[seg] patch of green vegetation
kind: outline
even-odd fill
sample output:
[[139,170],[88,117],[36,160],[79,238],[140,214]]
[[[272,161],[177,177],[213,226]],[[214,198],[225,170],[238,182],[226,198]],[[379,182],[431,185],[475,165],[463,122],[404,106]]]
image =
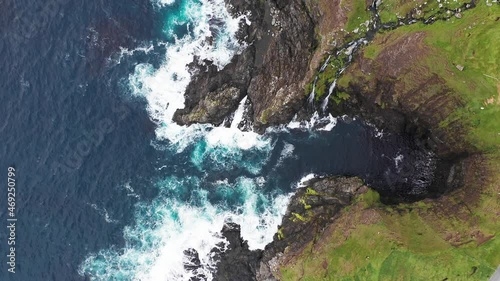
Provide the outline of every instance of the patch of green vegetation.
[[268,118],[270,111],[270,109],[268,108],[266,109],[262,112],[262,113],[260,117],[260,122],[263,124],[267,124],[268,122]]
[[[428,19],[432,17],[438,19],[446,19],[455,15],[451,11],[455,11],[459,8],[466,4],[472,2],[469,0],[459,0],[455,1],[445,0],[441,1],[433,0],[431,1],[426,1],[422,4],[420,10],[422,11],[421,15],[417,14],[417,18]],[[450,13],[446,11],[450,10]]]
[[308,187],[306,188],[306,192],[305,194],[309,196],[319,196],[320,194],[315,190],[310,187]]
[[432,206],[431,204],[423,201],[418,201],[420,202],[415,203],[417,208],[418,208],[425,211],[429,210]]
[[350,32],[352,32],[358,28],[358,33],[362,33],[366,32],[366,26],[363,24],[370,20],[371,14],[366,5],[367,2],[364,0],[342,0],[341,5],[344,9],[348,9],[351,11],[348,15],[348,20],[345,29]]
[[328,65],[325,70],[325,71],[319,73],[318,75],[318,79],[316,84],[315,99],[316,101],[320,101],[328,92],[330,86],[334,81],[336,77],[338,71],[343,64],[343,62],[339,59],[334,59],[334,61],[328,64]]
[[[421,0],[413,1],[403,0],[384,0],[378,9],[380,18],[383,23],[396,22],[399,18],[403,18],[415,8],[419,5],[425,1]],[[432,1],[434,0],[429,0]]]
[[312,81],[306,84],[304,90],[305,88],[305,95],[308,96],[310,95],[313,89],[314,85],[314,81]]
[[337,106],[338,105],[343,101],[348,100],[350,97],[350,95],[345,92],[341,91],[336,91],[336,93],[334,95],[330,96],[331,99],[336,102]]
[[[434,73],[445,79],[448,86],[453,89],[466,104],[464,108],[459,108],[443,125],[450,123],[459,118],[471,127],[470,141],[476,145],[480,150],[494,152],[500,148],[500,107],[498,102],[500,98],[500,50],[497,46],[500,42],[500,30],[497,19],[500,12],[500,5],[487,6],[482,0],[474,9],[463,12],[463,18],[437,22],[431,25],[418,24],[400,28],[398,32],[407,32],[424,31],[427,35],[424,42],[435,50],[423,63]],[[462,66],[464,71],[459,70]]]
[[283,232],[283,228],[281,227],[280,227],[277,232],[278,240],[281,240],[285,238],[285,236]]
[[[485,2],[481,0],[475,8],[462,12],[462,19],[454,18],[429,24],[418,23],[401,27],[378,35],[372,43],[363,49],[363,57],[370,59],[376,59],[384,48],[398,39],[416,32],[425,32],[424,44],[432,50],[415,67],[425,68],[429,74],[435,74],[446,82],[444,86],[450,89],[465,105],[461,107],[453,108],[454,112],[441,122],[440,126],[444,128],[458,120],[471,131],[468,140],[476,145],[479,150],[491,153],[495,153],[500,150],[500,120],[500,48],[497,47],[500,42],[500,30],[497,19],[500,12],[500,5],[487,6]],[[338,80],[338,87],[345,90],[354,78],[351,73],[347,73]],[[415,77],[410,74],[398,78],[410,86]],[[428,89],[428,94],[438,93],[444,89],[437,86]],[[364,79],[371,80],[371,75],[364,75]]]
[[[498,191],[499,174],[495,174],[490,183],[481,192],[481,199],[477,205],[468,205],[463,202],[468,196],[463,189],[458,191],[444,199],[387,206],[380,205],[377,192],[371,191],[358,196],[350,209],[345,208],[336,222],[333,231],[324,232],[318,239],[320,243],[309,243],[303,252],[281,267],[281,280],[432,280],[488,280],[500,263],[499,219],[497,215],[500,210]],[[500,169],[500,158],[490,159],[492,172]],[[448,234],[459,238],[459,244],[454,243],[454,237],[446,238]],[[366,216],[372,216],[370,222],[366,221]],[[483,239],[477,239],[476,235],[483,236]]]
[[[317,74],[317,78],[315,89],[315,101],[319,101],[324,98],[329,91],[330,87],[338,75],[339,72],[345,67],[348,62],[349,56],[346,52],[341,51],[337,56],[331,58],[326,67],[324,71]],[[306,86],[306,95],[309,95],[312,91],[313,87],[313,83],[311,83]],[[347,99],[345,94],[337,97],[340,101]]]
[[[345,27],[346,37],[346,41],[351,41],[365,36],[368,29],[368,24],[371,18],[371,13],[367,8],[365,0],[357,0],[351,1],[343,0],[341,3],[341,7],[346,10],[350,11],[348,14],[348,20]],[[324,71],[318,73],[315,88],[314,87],[314,80],[309,83],[305,86],[305,95],[309,96],[314,88],[315,94],[315,101],[319,101],[324,98],[333,82],[337,77],[340,70],[345,67],[349,57],[345,52],[341,52],[337,55],[332,55],[332,57]],[[337,98],[333,97],[337,104],[341,101],[345,99],[345,96],[338,96]],[[338,50],[334,50],[335,53]]]
[[467,0],[440,0],[442,1],[434,0],[384,0],[378,8],[380,18],[383,23],[392,23],[396,22],[400,19],[406,18],[411,14],[413,18],[422,20],[435,19],[447,19],[454,16],[454,12],[446,12],[449,10],[455,10],[461,7],[465,4],[472,2]]
[[[433,58],[429,58],[429,64],[432,70],[444,77],[449,85],[456,90],[467,103],[466,107],[459,111],[462,120],[467,120],[473,126],[471,140],[477,147],[484,151],[494,151],[500,149],[500,107],[498,102],[500,98],[500,50],[497,46],[500,42],[500,28],[498,28],[498,16],[500,12],[500,5],[488,7],[481,1],[477,7],[470,11],[465,12],[462,19],[449,22],[443,22],[435,23],[435,28],[430,31],[427,40],[428,44],[438,49],[443,50],[440,55],[444,55],[447,63],[430,63]],[[463,72],[456,68],[456,64],[464,67]],[[493,104],[486,104],[487,100],[493,98]]]
[[432,227],[423,222],[418,213],[414,210],[410,211],[383,214],[383,221],[385,226],[392,231],[397,234],[398,242],[406,248],[406,249],[415,253],[429,254],[449,249],[452,247],[444,240],[432,229]]
[[495,255],[500,246],[500,239],[494,238],[479,247],[474,246],[454,247],[441,238],[435,230],[421,219],[417,213],[406,213],[402,215],[397,213],[384,213],[381,220],[377,224],[366,225],[356,221],[352,222],[353,229],[348,239],[339,245],[335,242],[340,234],[334,232],[332,236],[323,239],[331,239],[332,243],[322,243],[323,247],[315,248],[314,254],[304,251],[296,263],[291,263],[282,268],[282,280],[443,280],[447,278],[451,280],[487,280],[491,275],[500,261],[500,257]]
[[304,222],[305,222],[308,220],[301,215],[297,213],[293,212],[292,211],[292,215],[295,217],[293,218],[292,219],[293,222],[297,222],[298,220]]
[[307,210],[311,209],[311,205],[307,204],[307,203],[305,198],[301,198],[300,201],[303,206],[305,210]]
[[381,204],[380,199],[380,194],[376,191],[372,189],[369,189],[368,191],[361,195],[356,198],[357,202],[363,202],[366,207],[372,207],[377,206]]
[[372,59],[372,60],[375,59],[382,50],[381,46],[377,44],[370,44],[363,49],[363,54],[365,58]]

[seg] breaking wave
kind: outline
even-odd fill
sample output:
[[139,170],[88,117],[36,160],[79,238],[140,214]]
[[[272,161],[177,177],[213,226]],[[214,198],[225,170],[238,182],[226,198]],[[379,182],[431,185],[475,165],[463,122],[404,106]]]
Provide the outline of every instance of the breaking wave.
[[[132,94],[145,99],[151,119],[157,124],[156,134],[158,142],[167,142],[161,149],[171,152],[171,157],[190,149],[190,161],[187,165],[194,167],[201,175],[166,175],[164,179],[155,184],[160,194],[151,202],[139,201],[135,206],[134,224],[124,228],[125,247],[105,249],[89,255],[80,266],[79,273],[95,280],[189,280],[193,275],[201,274],[210,280],[217,261],[213,259],[212,249],[225,246],[227,241],[219,234],[225,222],[240,223],[242,235],[252,249],[262,248],[271,241],[287,205],[290,195],[282,192],[264,192],[265,179],[257,176],[269,159],[273,146],[270,139],[252,132],[243,132],[237,129],[237,124],[228,128],[197,124],[189,126],[179,126],[172,121],[174,113],[184,107],[184,94],[193,74],[188,65],[194,62],[210,61],[220,69],[230,62],[231,58],[245,47],[235,37],[240,22],[244,17],[233,18],[227,11],[223,0],[183,0],[175,13],[167,16],[164,30],[168,38],[173,38],[172,43],[165,43],[165,59],[159,68],[147,63],[137,65],[128,80]],[[199,256],[202,266],[194,271],[185,270],[184,265],[189,262],[183,251],[193,248]],[[205,179],[208,175],[228,173],[232,171],[233,178],[212,181]],[[160,7],[173,4],[174,0],[157,0],[153,3]],[[175,32],[177,26],[185,26],[188,30],[181,38]],[[135,51],[121,50],[120,56],[131,54]],[[233,118],[241,119],[241,108]],[[127,183],[126,189],[132,192],[133,188]]]

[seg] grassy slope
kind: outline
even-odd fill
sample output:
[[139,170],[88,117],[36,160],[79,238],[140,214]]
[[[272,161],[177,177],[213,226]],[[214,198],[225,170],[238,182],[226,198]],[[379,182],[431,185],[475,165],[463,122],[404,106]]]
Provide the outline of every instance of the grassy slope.
[[[447,83],[466,102],[464,108],[459,109],[449,118],[459,118],[470,126],[469,140],[486,153],[486,164],[489,168],[489,180],[483,184],[470,183],[464,188],[437,200],[389,207],[377,203],[372,194],[360,199],[358,203],[346,210],[334,225],[324,233],[318,244],[308,246],[304,253],[282,268],[282,280],[444,280],[486,280],[500,263],[500,164],[500,23],[500,4],[488,8],[482,0],[476,8],[463,13],[463,18],[440,22],[429,25],[417,24],[400,28],[390,32],[394,36],[420,31],[427,32],[425,43],[434,50],[422,63],[445,79]],[[364,52],[365,57],[376,57],[382,48],[385,34],[380,34]],[[464,65],[464,71],[459,71],[454,65]],[[340,83],[347,83],[350,77],[345,77]]]
[[282,280],[445,280],[487,280],[500,263],[500,239],[498,231],[500,209],[498,203],[498,197],[494,200],[494,187],[490,185],[484,192],[482,200],[475,206],[467,206],[473,209],[473,214],[468,213],[461,201],[463,194],[455,194],[438,202],[421,202],[390,207],[368,200],[363,196],[350,208],[344,210],[340,218],[324,233],[320,243],[309,245],[302,255],[282,268]]
[[[348,19],[343,28],[343,38],[348,41],[364,36],[368,28],[367,28],[366,23],[370,21],[371,12],[366,7],[366,0],[340,0],[340,9],[345,10],[347,14],[347,19]],[[341,53],[338,57],[331,60],[323,73],[318,73],[318,79],[315,90],[315,99],[319,102],[328,92],[329,87],[333,82],[338,71],[343,67],[345,62],[347,59],[347,55]],[[311,81],[305,88],[305,95],[309,96],[313,87],[313,81]],[[345,97],[332,96],[336,102]]]
[[[425,31],[426,35],[425,43],[434,50],[426,59],[421,62],[422,66],[437,74],[446,80],[448,86],[456,92],[467,105],[457,110],[452,116],[443,122],[442,127],[458,118],[471,127],[470,141],[483,151],[494,152],[500,149],[500,83],[500,22],[497,18],[500,14],[500,5],[487,7],[482,0],[476,8],[463,13],[463,19],[451,19],[447,21],[439,21],[431,25],[417,24],[402,27],[378,36],[363,52],[364,56],[368,58],[375,58],[386,44],[395,41],[398,37],[414,32]],[[338,83],[342,86],[347,86],[352,77],[344,76]],[[457,70],[456,65],[465,66],[463,71]],[[385,41],[386,36],[392,36],[391,41]]]
[[414,8],[419,11],[414,13],[414,17],[420,19],[428,19],[432,17],[438,18],[447,17],[447,14],[440,14],[440,12],[446,9],[453,10],[462,7],[463,4],[472,2],[465,0],[440,0],[442,1],[434,0],[383,0],[379,9],[380,20],[384,23],[395,22],[399,19],[405,18],[408,14],[413,12]]

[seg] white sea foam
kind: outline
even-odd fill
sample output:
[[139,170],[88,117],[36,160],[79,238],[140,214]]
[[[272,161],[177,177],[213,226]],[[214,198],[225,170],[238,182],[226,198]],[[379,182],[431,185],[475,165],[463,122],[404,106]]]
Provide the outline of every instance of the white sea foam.
[[[250,249],[261,249],[271,241],[289,202],[290,195],[280,195],[275,197],[265,196],[258,190],[258,180],[247,178],[241,178],[233,185],[228,188],[229,192],[239,193],[243,198],[243,202],[237,209],[232,211],[225,206],[212,204],[207,200],[208,191],[196,187],[191,193],[193,204],[181,203],[172,198],[172,193],[181,192],[178,188],[200,185],[197,179],[182,180],[175,178],[169,178],[161,183],[160,195],[150,203],[141,202],[135,205],[135,213],[136,225],[124,228],[124,236],[126,245],[123,251],[113,249],[103,250],[87,258],[79,270],[81,274],[89,272],[94,280],[116,280],[126,276],[125,280],[187,280],[195,274],[204,274],[208,280],[212,280],[212,272],[217,262],[210,253],[216,245],[221,243],[224,251],[226,241],[219,233],[225,223],[229,221],[240,224],[243,238],[248,240]],[[199,255],[202,267],[193,273],[185,270],[184,265],[187,261],[182,252],[187,249],[195,249]],[[270,207],[263,212],[258,211],[258,204],[263,202]],[[223,188],[228,182],[223,182],[219,188]]]
[[[233,146],[233,144],[245,144],[245,138],[241,141],[221,138],[221,140],[225,140],[226,145],[221,145],[220,141],[212,142],[210,141],[210,137],[206,137],[208,141],[201,141],[196,144],[191,156],[191,162],[201,171],[222,172],[232,170],[239,167],[244,169],[254,175],[258,175],[263,167],[269,160],[273,146],[273,145],[267,141],[265,146],[253,145],[251,150]],[[212,134],[219,139],[222,136],[219,136],[215,133]]]
[[234,114],[232,122],[230,128],[235,129],[237,129],[239,124],[241,123],[243,119],[243,115],[245,110],[245,104],[247,100],[248,96],[245,96],[241,101],[237,109]]
[[[212,281],[212,274],[217,262],[210,251],[215,247],[225,249],[227,242],[219,233],[226,222],[233,222],[241,225],[241,234],[251,249],[262,249],[271,241],[286,210],[291,194],[270,194],[262,192],[267,180],[257,175],[268,161],[274,146],[270,137],[237,130],[244,114],[245,97],[236,111],[230,128],[199,124],[180,126],[172,121],[175,111],[184,108],[184,94],[193,74],[187,66],[197,59],[201,62],[208,60],[220,69],[229,63],[232,57],[244,48],[234,37],[243,18],[249,24],[248,17],[232,18],[226,10],[224,0],[186,0],[183,4],[182,14],[170,16],[165,31],[174,42],[165,44],[165,60],[158,69],[149,64],[138,64],[133,74],[129,76],[129,83],[132,94],[145,99],[151,119],[158,125],[156,131],[157,140],[153,144],[157,149],[181,152],[190,147],[194,148],[191,154],[191,162],[201,171],[214,172],[227,171],[233,168],[243,168],[256,178],[240,177],[234,182],[226,178],[213,182],[211,189],[201,179],[190,176],[183,178],[169,177],[157,184],[159,195],[151,201],[139,201],[134,207],[134,223],[124,228],[125,247],[121,249],[109,248],[88,256],[79,269],[79,274],[88,276],[93,280],[116,280],[171,281],[188,280],[195,275],[202,275]],[[330,115],[322,118],[317,114],[308,122],[297,127],[330,131],[335,125],[337,120]],[[183,267],[188,261],[183,252],[188,249],[196,249],[202,266],[194,271],[188,271]],[[181,38],[175,38],[173,24],[188,24],[189,33]],[[294,145],[285,144],[279,159],[291,157],[294,151]],[[132,51],[123,49],[119,56],[132,55],[136,52],[151,52],[151,47],[146,47]],[[171,5],[174,0],[154,0],[160,6]],[[222,202],[211,202],[213,193],[223,198]],[[210,26],[210,19],[217,19],[224,25]],[[131,196],[136,194],[129,184],[124,187]],[[217,35],[211,33],[214,28],[218,29]],[[214,38],[213,43],[207,42],[209,37]],[[312,178],[313,173],[303,180]]]
[[104,220],[108,223],[118,223],[118,221],[111,218],[111,217],[106,209],[107,208],[97,206],[97,204],[93,203],[92,204],[88,203],[86,203],[90,206],[102,216]]
[[130,182],[128,182],[123,185],[123,189],[124,187],[126,191],[127,189],[127,196],[134,197],[138,199],[140,199],[140,196],[134,192],[136,191],[131,187]]
[[331,131],[335,127],[337,123],[337,119],[330,114],[327,116],[320,117],[319,113],[315,112],[310,120],[306,120],[298,121],[296,115],[293,119],[287,126],[287,128],[292,129],[310,130],[327,131]]
[[313,173],[311,173],[306,175],[300,179],[297,185],[298,188],[303,187],[307,186],[306,185],[305,183],[317,177],[317,175]]
[[[226,9],[224,0],[198,1],[189,0],[185,6],[189,7],[182,10],[186,13],[181,16],[187,18],[192,24],[189,34],[181,38],[176,38],[174,43],[166,45],[166,60],[159,69],[155,69],[149,64],[137,64],[134,74],[129,77],[129,84],[134,95],[143,97],[147,100],[149,113],[151,117],[159,126],[156,132],[159,139],[165,139],[178,146],[179,150],[183,150],[193,140],[205,135],[212,127],[207,125],[180,126],[171,121],[176,110],[184,108],[184,94],[193,74],[187,66],[197,58],[199,62],[210,61],[220,69],[227,65],[235,54],[247,47],[239,43],[235,35],[238,30],[240,21],[246,18],[246,14],[233,19]],[[224,23],[222,27],[214,27],[219,29],[217,34],[212,34],[210,20],[215,18],[219,19]],[[238,146],[248,147],[256,143],[258,137],[245,134],[244,139],[254,139]],[[224,137],[230,134],[240,134],[235,130],[226,129],[225,133],[218,129],[218,134],[223,133]],[[210,140],[222,142],[222,139],[217,140],[213,135]],[[206,38],[215,38],[211,45]],[[240,136],[236,136],[236,140],[244,140]]]
[[404,156],[402,154],[398,154],[394,159],[394,163],[397,170],[398,168],[398,173],[400,169],[399,167],[400,163],[402,163],[404,159]]
[[116,53],[116,58],[111,59],[110,57],[109,62],[111,62],[115,64],[120,64],[123,58],[126,57],[132,56],[137,53],[142,53],[147,54],[154,50],[154,45],[150,43],[146,45],[137,47],[133,49],[123,48],[125,47],[120,47],[120,51],[117,55]]
[[295,146],[292,144],[285,142],[279,158],[276,165],[278,166],[282,164],[285,159],[293,157],[293,153],[295,149]]
[[[173,280],[189,280],[193,275],[201,274],[211,280],[216,261],[209,252],[218,245],[224,250],[225,241],[220,234],[223,224],[229,221],[240,224],[242,237],[247,240],[251,249],[261,249],[270,242],[285,211],[291,194],[268,196],[260,190],[265,184],[265,178],[239,178],[235,184],[226,179],[216,182],[216,186],[210,192],[227,192],[228,199],[240,198],[241,202],[235,205],[216,204],[209,201],[209,191],[201,186],[200,179],[191,177],[181,178],[170,177],[157,184],[160,191],[153,201],[139,201],[134,208],[134,225],[127,226],[124,230],[125,247],[121,249],[109,248],[89,256],[80,267],[79,274],[88,276],[93,280]],[[240,107],[235,113],[232,128],[215,127],[208,125],[179,126],[172,121],[175,111],[184,108],[184,93],[193,75],[187,66],[197,59],[201,62],[208,60],[220,69],[230,62],[231,58],[245,47],[239,44],[235,37],[241,19],[250,24],[245,15],[233,19],[226,10],[224,0],[186,0],[181,14],[170,18],[177,23],[188,23],[189,31],[187,35],[177,39],[174,34],[169,34],[175,42],[166,44],[165,62],[156,70],[151,64],[138,64],[133,74],[128,77],[132,95],[146,99],[148,112],[157,126],[155,148],[180,152],[195,143],[192,162],[203,169],[207,163],[216,163],[209,169],[228,169],[231,163],[244,167],[253,174],[257,174],[268,159],[273,146],[268,138],[252,132],[242,132],[236,128],[243,114]],[[202,266],[194,272],[185,271],[184,265],[187,261],[183,252],[188,249],[196,249]],[[219,29],[216,35],[211,33],[210,19],[219,19],[223,26],[211,27]],[[257,161],[243,161],[244,152],[255,153]],[[159,6],[172,5],[173,0],[155,0]],[[125,187],[131,194],[135,194],[129,184]],[[173,32],[173,28],[167,26],[166,33]],[[122,50],[122,56],[134,51]],[[210,37],[215,38],[212,44],[206,40]],[[167,148],[162,141],[168,141]]]
[[154,3],[159,6],[168,6],[174,3],[175,3],[176,0],[153,0],[153,4]]

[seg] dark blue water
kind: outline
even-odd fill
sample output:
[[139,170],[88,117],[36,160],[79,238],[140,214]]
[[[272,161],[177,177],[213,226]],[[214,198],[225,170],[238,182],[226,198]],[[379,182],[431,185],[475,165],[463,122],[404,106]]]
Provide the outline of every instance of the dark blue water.
[[[275,196],[289,193],[301,178],[309,173],[363,176],[369,183],[380,186],[404,186],[406,178],[397,176],[403,165],[396,160],[398,154],[411,164],[411,159],[426,162],[427,154],[413,152],[412,144],[402,137],[395,136],[375,137],[375,130],[358,122],[339,122],[331,132],[283,131],[268,134],[269,149],[241,151],[213,151],[201,140],[191,143],[181,154],[170,148],[165,141],[158,141],[155,134],[156,124],[151,121],[145,100],[131,95],[126,81],[138,63],[148,63],[159,68],[164,58],[164,48],[157,42],[173,42],[173,38],[163,32],[166,23],[180,6],[176,5],[161,9],[147,0],[107,1],[8,1],[1,2],[0,21],[0,57],[2,65],[0,76],[0,248],[0,280],[86,280],[78,271],[82,264],[92,254],[108,249],[119,256],[125,246],[144,247],[124,236],[125,226],[140,226],[139,220],[147,220],[150,216],[140,214],[141,205],[147,210],[169,198],[197,207],[210,204],[228,211],[245,204],[249,197],[245,190],[236,188],[245,179],[263,183],[259,186],[256,213],[264,212]],[[7,273],[7,169],[10,165],[16,168],[16,202],[16,274]],[[134,263],[127,264],[124,276],[114,275],[113,262],[102,262],[98,259],[84,273],[89,278],[102,275],[111,280],[135,280]],[[152,52],[131,55],[117,63],[121,47],[131,49],[147,44],[156,46]],[[188,23],[175,25],[175,32],[179,37],[189,33]],[[172,188],[173,177],[182,183]],[[143,227],[152,229],[158,226],[144,223]],[[155,224],[163,220],[151,219]]]

